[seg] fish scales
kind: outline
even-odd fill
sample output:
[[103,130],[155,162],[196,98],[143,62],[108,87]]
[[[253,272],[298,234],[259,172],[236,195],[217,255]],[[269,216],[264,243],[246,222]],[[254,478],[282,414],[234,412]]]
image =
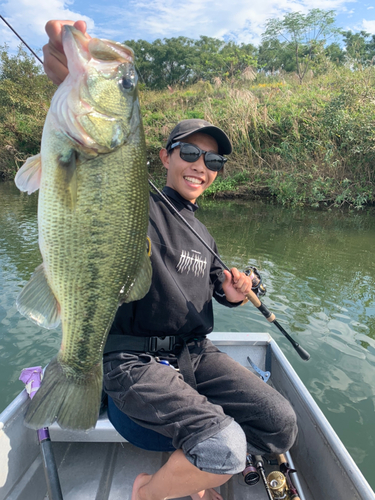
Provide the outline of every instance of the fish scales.
[[16,184],[22,191],[32,192],[40,188],[38,207],[39,244],[43,261],[17,299],[18,310],[44,328],[55,328],[61,319],[63,337],[59,353],[48,365],[40,388],[32,400],[25,418],[26,425],[35,428],[46,427],[56,420],[65,429],[87,429],[94,426],[98,415],[102,385],[102,355],[107,335],[120,301],[138,300],[147,293],[151,280],[151,267],[146,245],[148,218],[148,187],[144,137],[138,101],[132,50],[123,45],[105,40],[87,39],[73,27],[65,26],[63,45],[68,60],[69,76],[54,95],[43,132],[41,154],[28,160],[16,175]]
[[[74,212],[70,207],[70,194],[68,189],[61,200],[61,186],[54,181],[59,170],[48,169],[49,174],[42,178],[38,217],[41,230],[41,245],[44,259],[46,274],[61,308],[63,332],[62,359],[74,359],[78,367],[85,364],[85,359],[93,365],[101,360],[103,340],[108,330],[108,317],[114,317],[118,303],[112,299],[119,294],[128,277],[133,281],[135,277],[134,271],[140,263],[141,256],[139,249],[145,247],[145,234],[147,230],[148,214],[146,203],[139,203],[140,199],[147,197],[148,192],[146,172],[132,167],[134,162],[145,163],[144,155],[137,154],[137,146],[125,145],[110,155],[102,155],[88,162],[87,168],[77,168],[77,202]],[[61,239],[61,228],[64,228],[65,238]],[[132,175],[132,183],[125,181]],[[50,162],[57,163],[53,157]],[[98,331],[101,335],[92,335]]]

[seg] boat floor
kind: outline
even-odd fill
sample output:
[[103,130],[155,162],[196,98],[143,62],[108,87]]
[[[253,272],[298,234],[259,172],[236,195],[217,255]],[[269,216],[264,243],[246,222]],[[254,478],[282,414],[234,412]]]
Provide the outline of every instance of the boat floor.
[[[89,443],[54,443],[54,447],[56,460],[59,465],[59,474],[64,500],[130,500],[133,482],[139,473],[144,472],[151,474],[155,472],[168,460],[170,453],[161,453],[142,450],[128,443]],[[263,483],[259,481],[255,486],[246,486],[241,474],[237,474],[228,482],[216,490],[227,500],[264,500],[268,499]],[[314,498],[308,493],[307,487],[303,483],[306,500]],[[266,473],[278,468],[266,466]],[[191,497],[183,497],[187,500]]]

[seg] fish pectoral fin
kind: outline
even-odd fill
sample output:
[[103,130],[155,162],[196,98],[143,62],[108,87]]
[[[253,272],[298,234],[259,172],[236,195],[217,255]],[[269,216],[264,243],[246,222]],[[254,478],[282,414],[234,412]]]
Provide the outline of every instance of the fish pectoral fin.
[[121,303],[126,302],[126,303],[142,299],[146,295],[149,290],[151,284],[152,270],[151,262],[148,254],[147,250],[146,250],[134,282],[127,295],[121,298]]
[[16,301],[17,308],[20,313],[38,325],[48,329],[54,329],[60,324],[60,309],[59,304],[54,294],[47,281],[44,270],[43,264],[38,266],[29,281],[22,290]]
[[28,158],[21,168],[18,171],[15,177],[15,183],[18,189],[23,192],[30,194],[34,192],[39,189],[40,185],[42,169],[41,155],[40,153],[36,155]]
[[59,157],[60,174],[65,184],[67,189],[70,193],[71,205],[72,210],[74,210],[76,206],[77,200],[77,174],[76,155],[76,151],[72,150],[67,156],[67,158],[63,157]]

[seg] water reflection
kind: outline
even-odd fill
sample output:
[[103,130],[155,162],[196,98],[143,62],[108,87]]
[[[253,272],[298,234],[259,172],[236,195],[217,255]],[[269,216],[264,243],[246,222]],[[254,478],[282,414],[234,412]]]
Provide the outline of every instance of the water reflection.
[[[254,264],[260,269],[268,291],[264,302],[276,315],[279,321],[311,355],[310,363],[303,362],[283,336],[250,305],[230,310],[215,304],[215,331],[267,331],[272,334],[358,464],[374,489],[375,483],[371,469],[375,459],[375,275],[373,247],[375,232],[374,210],[358,213],[324,212],[308,210],[295,211],[262,202],[234,202],[204,201],[197,215],[214,236],[223,259],[229,266],[246,267]],[[15,307],[16,296],[33,271],[41,262],[37,241],[36,195],[29,196],[19,193],[13,184],[0,184],[0,287],[0,410],[4,408],[20,390],[19,374],[22,368],[38,364],[43,365],[57,352],[62,334],[58,331],[41,330],[18,314]]]
[[56,352],[60,343],[60,332],[42,330],[24,318],[20,316],[15,306],[15,300],[23,285],[27,282],[35,268],[42,262],[38,246],[37,221],[37,193],[30,196],[19,192],[13,183],[0,184],[0,225],[1,229],[0,236],[0,378],[2,382],[0,386],[0,410],[4,409],[21,389],[22,385],[18,380],[20,372],[23,368],[34,364],[44,365]]
[[269,331],[277,341],[363,472],[374,489],[375,483],[371,469],[375,459],[375,306],[374,298],[375,282],[374,250],[375,222],[373,209],[360,213],[326,212],[307,210],[295,211],[270,204],[241,202],[204,202],[198,216],[209,228],[216,240],[223,260],[230,266],[234,265],[241,268],[254,264],[260,269],[268,291],[264,302],[276,315],[279,321],[311,355],[311,361],[307,363],[300,360],[289,343],[250,306],[234,311],[215,306],[216,331]]

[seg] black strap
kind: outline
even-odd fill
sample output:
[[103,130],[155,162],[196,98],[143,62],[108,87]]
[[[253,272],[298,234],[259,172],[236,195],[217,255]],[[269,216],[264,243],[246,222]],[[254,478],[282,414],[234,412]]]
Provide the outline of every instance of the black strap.
[[[197,388],[196,381],[191,361],[189,349],[187,343],[194,339],[199,339],[195,337],[186,338],[177,336],[169,336],[159,337],[155,336],[149,337],[140,337],[125,335],[119,335],[111,334],[108,338],[104,350],[104,354],[119,351],[129,351],[153,353],[172,353],[176,354],[178,365],[185,382],[195,389]],[[201,340],[206,337],[198,337]]]
[[183,346],[180,352],[177,356],[177,360],[180,371],[182,374],[185,382],[191,386],[192,388],[197,389],[196,381],[191,361],[189,349],[185,340],[183,340]]
[[122,351],[149,352],[150,353],[163,352],[173,352],[174,347],[179,342],[180,338],[176,336],[169,336],[159,337],[155,336],[147,337],[140,337],[125,335],[120,335],[111,334],[108,337],[104,350],[104,355],[111,352]]

